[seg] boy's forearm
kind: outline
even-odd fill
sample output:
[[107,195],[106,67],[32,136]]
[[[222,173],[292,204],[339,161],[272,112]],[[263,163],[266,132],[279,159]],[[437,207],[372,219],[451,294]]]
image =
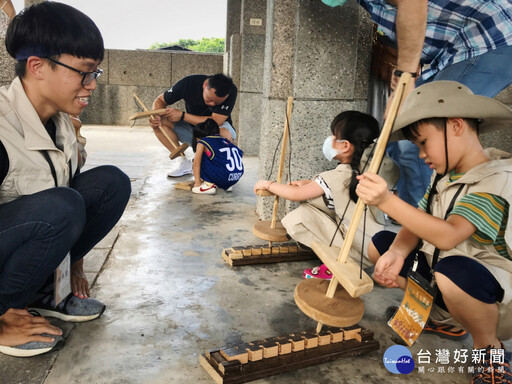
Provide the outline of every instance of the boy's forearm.
[[397,234],[396,238],[392,244],[389,249],[392,250],[401,256],[405,260],[410,253],[417,247],[420,238],[405,227],[402,227]]
[[388,199],[377,207],[400,223],[404,227],[417,237],[430,243],[442,250],[450,250],[462,241],[458,228],[445,220],[438,218],[410,205],[393,194]]

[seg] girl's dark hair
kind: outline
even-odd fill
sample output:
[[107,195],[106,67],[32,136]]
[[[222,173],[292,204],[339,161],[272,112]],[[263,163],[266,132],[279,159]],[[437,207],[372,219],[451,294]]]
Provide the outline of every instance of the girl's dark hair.
[[103,39],[99,30],[93,21],[86,15],[80,11],[65,4],[49,1],[45,1],[26,8],[13,18],[8,28],[5,39],[6,48],[9,55],[18,60],[15,67],[16,75],[21,78],[25,75],[26,67],[26,60],[29,56],[48,57],[56,58],[63,53],[82,58],[90,58],[96,60],[103,60],[104,54],[104,48]]
[[215,120],[209,118],[203,122],[198,124],[194,126],[193,132],[192,147],[195,153],[197,145],[197,139],[200,139],[204,137],[214,135],[219,135],[220,131],[219,127]]
[[358,197],[355,191],[358,181],[356,177],[363,171],[360,167],[361,159],[364,151],[379,135],[379,124],[375,118],[370,115],[356,111],[344,111],[335,117],[331,124],[331,131],[337,140],[348,140],[354,147],[354,151],[350,165],[353,171],[349,186],[349,195],[352,201],[356,202]]

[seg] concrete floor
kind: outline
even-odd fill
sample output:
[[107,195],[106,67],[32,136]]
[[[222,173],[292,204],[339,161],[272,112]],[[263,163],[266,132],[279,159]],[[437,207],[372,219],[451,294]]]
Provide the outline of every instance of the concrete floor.
[[[255,213],[256,199],[251,189],[257,179],[258,158],[244,158],[246,173],[230,194],[220,190],[216,196],[200,196],[174,189],[173,183],[191,178],[170,179],[165,176],[171,165],[166,153],[148,128],[86,126],[81,130],[88,141],[88,167],[104,164],[115,164],[132,178],[133,194],[124,216],[110,235],[86,257],[86,267],[94,296],[108,306],[102,318],[91,322],[74,325],[59,323],[65,330],[67,337],[66,346],[58,352],[29,359],[0,356],[1,382],[10,384],[127,383],[214,383],[198,363],[198,356],[206,350],[231,344],[287,334],[315,327],[316,323],[303,314],[294,304],[293,290],[301,278],[303,269],[319,263],[314,261],[273,264],[232,268],[221,260],[221,249],[236,245],[265,244],[252,235],[251,228],[257,218]],[[425,373],[415,371],[408,375],[394,375],[384,368],[382,357],[387,348],[396,343],[395,335],[385,322],[384,315],[385,307],[400,302],[401,292],[378,287],[363,297],[366,309],[361,325],[373,331],[381,346],[380,350],[357,357],[344,359],[259,380],[253,383],[322,383],[469,383],[469,375],[458,373],[458,365],[435,363],[436,350],[447,349],[452,356],[456,349],[471,348],[471,339],[459,343],[424,334],[410,350],[418,366],[416,353],[428,351],[432,354],[431,364],[423,364]],[[455,373],[450,373],[449,366],[455,367]]]

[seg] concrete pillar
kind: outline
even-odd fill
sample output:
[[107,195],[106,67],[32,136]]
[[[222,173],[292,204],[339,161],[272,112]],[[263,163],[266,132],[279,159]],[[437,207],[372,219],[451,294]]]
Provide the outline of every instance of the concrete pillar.
[[[241,47],[240,43],[241,39],[240,29],[241,19],[242,0],[227,0],[227,20],[225,46],[226,52],[224,58],[224,72],[232,78],[238,89],[240,92],[240,79],[241,57]],[[240,130],[239,126],[240,116],[240,99],[239,95],[231,116],[234,126],[239,135]]]
[[240,110],[239,135],[238,143],[246,155],[258,155],[259,149],[261,122],[261,108],[263,85],[262,86],[265,51],[265,37],[267,5],[267,0],[242,0],[241,27],[241,38],[239,42],[240,56],[239,106]]
[[5,46],[5,40],[2,36],[0,39],[0,86],[9,84],[15,76],[14,68],[15,60],[10,57],[7,52]]
[[[15,75],[14,69],[14,65],[15,61],[9,56],[5,47],[5,36],[0,36],[0,86],[8,84],[11,82]],[[3,5],[3,0],[2,3]]]
[[[370,19],[355,0],[349,0],[343,7],[331,8],[316,0],[268,0],[262,107],[259,178],[276,180],[281,147],[276,145],[283,134],[286,101],[289,96],[294,97],[294,106],[290,126],[291,136],[288,147],[290,152],[291,165],[286,162],[283,182],[306,178],[311,179],[315,174],[336,167],[323,158],[322,145],[324,140],[330,133],[330,121],[343,110],[355,109],[366,112],[372,29]],[[258,198],[257,211],[261,219],[269,219],[272,214],[273,198]],[[282,200],[278,218],[295,205]],[[276,159],[271,173],[274,155]]]
[[233,35],[240,34],[241,16],[242,0],[227,0],[227,18],[226,31],[225,48],[226,52],[230,52],[231,46],[231,36]]

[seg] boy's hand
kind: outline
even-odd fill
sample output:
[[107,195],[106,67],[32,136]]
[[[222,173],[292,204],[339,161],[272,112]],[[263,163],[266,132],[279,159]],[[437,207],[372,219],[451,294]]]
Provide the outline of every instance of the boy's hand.
[[388,250],[378,259],[375,265],[374,273],[373,278],[377,283],[386,287],[393,288],[399,287],[396,280],[403,266],[405,259],[392,250]]
[[0,345],[9,346],[16,346],[35,341],[46,342],[52,342],[54,339],[40,335],[44,333],[52,335],[62,335],[62,331],[58,328],[52,325],[43,317],[34,317],[26,310],[9,308],[0,318]]
[[392,196],[391,192],[388,189],[386,181],[378,175],[370,172],[367,172],[362,175],[356,176],[359,182],[356,188],[356,193],[362,200],[365,204],[372,206],[378,206],[386,201]]

